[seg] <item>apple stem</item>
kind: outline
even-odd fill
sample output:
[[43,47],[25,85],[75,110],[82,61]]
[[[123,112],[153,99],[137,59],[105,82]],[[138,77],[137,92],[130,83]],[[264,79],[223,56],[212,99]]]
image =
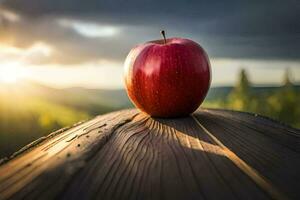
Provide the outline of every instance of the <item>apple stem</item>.
[[168,43],[167,42],[165,32],[166,31],[162,30],[161,33],[164,39],[164,44]]

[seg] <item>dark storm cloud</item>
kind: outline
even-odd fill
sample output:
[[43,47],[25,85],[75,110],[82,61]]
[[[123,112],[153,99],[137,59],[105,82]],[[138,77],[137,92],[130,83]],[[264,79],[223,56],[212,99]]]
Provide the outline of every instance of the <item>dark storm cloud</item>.
[[[283,0],[239,1],[229,0],[225,1],[207,0],[190,0],[182,1],[166,0],[162,1],[140,0],[129,1],[121,0],[92,1],[72,0],[9,0],[4,2],[2,6],[22,16],[21,20],[17,22],[9,22],[1,31],[15,37],[14,45],[27,46],[38,40],[43,41],[53,46],[55,50],[53,55],[43,62],[53,61],[66,64],[84,62],[99,59],[123,60],[127,52],[134,44],[158,37],[158,31],[162,28],[166,28],[170,36],[189,37],[201,43],[208,52],[210,56],[219,57],[278,59],[300,59],[300,27],[299,23],[300,15],[300,3],[296,0]],[[87,23],[108,24],[122,27],[120,34],[110,37],[91,38],[80,34],[70,27],[63,27],[56,21],[62,18],[76,20]]]

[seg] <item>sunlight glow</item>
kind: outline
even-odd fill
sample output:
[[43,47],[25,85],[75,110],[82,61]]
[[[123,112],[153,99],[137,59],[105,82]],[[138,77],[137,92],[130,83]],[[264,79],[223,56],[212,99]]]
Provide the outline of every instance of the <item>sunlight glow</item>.
[[43,84],[48,85],[59,88],[72,87],[100,88],[111,89],[118,89],[123,87],[123,72],[122,63],[104,60],[99,60],[98,62],[88,63],[77,65],[70,65],[67,67],[63,67],[60,65],[54,65],[56,64],[39,66],[39,65],[25,67],[31,72],[26,78]]
[[7,83],[14,83],[21,79],[26,77],[28,74],[25,69],[20,67],[16,64],[7,64],[4,66],[0,66],[0,82]]

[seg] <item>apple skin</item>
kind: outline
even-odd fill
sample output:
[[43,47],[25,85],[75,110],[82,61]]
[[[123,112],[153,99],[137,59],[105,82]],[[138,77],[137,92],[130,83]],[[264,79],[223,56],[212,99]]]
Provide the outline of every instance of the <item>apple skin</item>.
[[180,38],[170,38],[165,41],[161,40],[151,41],[144,44],[138,45],[131,50],[126,59],[125,64],[125,81],[127,93],[129,97],[136,107],[154,117],[160,117],[164,118],[171,117],[179,117],[186,116],[195,111],[203,101],[209,89],[211,80],[211,72],[209,59],[206,53],[202,47],[192,40]]

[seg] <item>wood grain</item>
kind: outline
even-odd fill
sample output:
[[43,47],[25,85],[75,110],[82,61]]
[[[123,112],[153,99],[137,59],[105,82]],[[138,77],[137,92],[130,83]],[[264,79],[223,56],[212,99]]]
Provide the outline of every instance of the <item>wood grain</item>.
[[22,151],[0,166],[0,199],[300,199],[299,187],[300,183],[300,131],[264,117],[246,113],[222,110],[202,109],[189,117],[172,119],[160,119],[152,118],[135,110],[125,110],[104,115],[74,126],[43,138],[26,147]]

